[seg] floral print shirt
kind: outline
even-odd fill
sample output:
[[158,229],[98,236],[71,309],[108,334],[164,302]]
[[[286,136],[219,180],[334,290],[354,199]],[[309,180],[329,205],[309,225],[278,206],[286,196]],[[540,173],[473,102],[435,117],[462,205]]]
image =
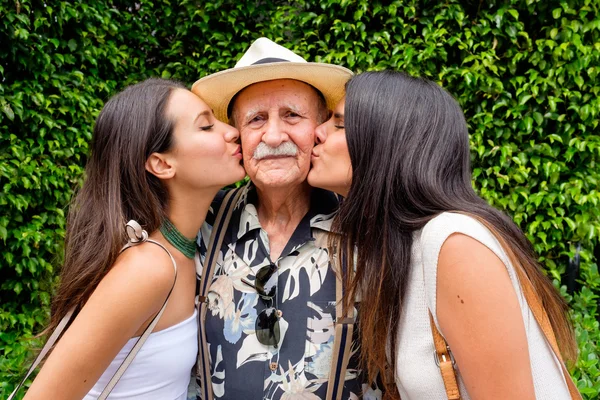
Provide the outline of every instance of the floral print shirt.
[[[211,363],[212,385],[215,399],[239,400],[244,399],[274,400],[279,399],[322,399],[326,397],[334,337],[336,277],[329,260],[328,249],[315,244],[316,231],[329,231],[333,215],[338,205],[337,198],[333,193],[318,189],[312,189],[310,210],[300,223],[277,260],[270,260],[269,239],[258,218],[256,189],[249,183],[236,205],[218,257],[212,284],[208,294],[208,307],[205,326]],[[355,334],[352,349],[352,355],[347,369],[342,399],[381,399],[381,390],[362,384],[362,376],[358,368],[357,338]],[[259,313],[272,305],[281,311],[280,324],[280,347],[266,346],[258,342],[255,332],[255,322]],[[259,297],[254,288],[244,283],[240,279],[253,280],[259,269],[272,263],[277,266],[278,279],[275,298],[269,301]],[[204,259],[213,223],[225,192],[221,192],[214,201],[199,238],[201,263]]]

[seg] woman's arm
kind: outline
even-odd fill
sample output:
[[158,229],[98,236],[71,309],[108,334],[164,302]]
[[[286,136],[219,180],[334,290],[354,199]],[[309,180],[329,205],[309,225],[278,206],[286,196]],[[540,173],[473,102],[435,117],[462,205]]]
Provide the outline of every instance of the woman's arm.
[[535,395],[526,334],[520,306],[505,265],[491,250],[477,240],[462,234],[452,234],[441,247],[438,263],[437,280],[437,315],[441,331],[449,344],[457,363],[471,399],[493,399],[498,398],[528,400],[535,400]]
[[27,393],[25,400],[40,399],[82,399],[93,386],[117,354],[130,338],[150,319],[159,311],[173,283],[174,273],[171,261],[166,252],[154,244],[146,243],[127,250],[118,259],[114,266],[98,286],[73,323],[60,339]]

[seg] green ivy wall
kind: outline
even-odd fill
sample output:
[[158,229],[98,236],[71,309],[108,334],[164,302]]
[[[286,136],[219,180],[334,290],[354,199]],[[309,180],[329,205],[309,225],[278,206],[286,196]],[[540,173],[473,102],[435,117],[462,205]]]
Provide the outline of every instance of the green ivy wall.
[[[598,299],[600,294],[598,263],[600,248],[600,127],[600,0],[406,1],[349,0],[151,1],[30,1],[0,0],[0,399],[6,399],[31,357],[31,348],[41,344],[32,338],[48,321],[48,307],[61,260],[67,208],[74,188],[80,185],[93,123],[105,100],[125,86],[151,76],[177,79],[189,84],[204,75],[231,67],[254,39],[265,35],[311,60],[340,64],[353,70],[396,69],[434,79],[455,95],[465,110],[470,129],[474,169],[474,186],[491,204],[511,214],[533,242],[548,273],[571,305],[581,356],[571,372],[585,398],[597,399],[600,395]],[[567,289],[569,259],[580,257],[579,279]]]

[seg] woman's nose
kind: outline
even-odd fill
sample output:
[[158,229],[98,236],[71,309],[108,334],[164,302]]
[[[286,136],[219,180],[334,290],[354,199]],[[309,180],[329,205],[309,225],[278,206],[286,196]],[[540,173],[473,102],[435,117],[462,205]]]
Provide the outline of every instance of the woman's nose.
[[224,137],[227,143],[228,142],[235,142],[239,140],[240,134],[239,130],[236,128],[230,125],[226,124],[227,129],[226,129]]
[[327,122],[318,126],[315,131],[315,143],[318,144],[322,144],[326,139],[327,138],[326,127]]

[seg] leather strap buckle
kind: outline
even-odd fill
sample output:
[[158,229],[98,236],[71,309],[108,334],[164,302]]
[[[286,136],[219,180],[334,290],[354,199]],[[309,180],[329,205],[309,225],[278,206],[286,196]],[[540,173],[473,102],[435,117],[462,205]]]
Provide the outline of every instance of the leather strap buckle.
[[[434,358],[435,362],[438,367],[440,366],[440,362],[445,362],[451,361],[453,367],[455,367],[456,362],[451,351],[449,347],[447,347],[447,353],[450,358],[450,360],[446,360],[446,354],[440,354],[439,355],[437,351],[434,351]],[[441,361],[440,360],[441,357]]]

